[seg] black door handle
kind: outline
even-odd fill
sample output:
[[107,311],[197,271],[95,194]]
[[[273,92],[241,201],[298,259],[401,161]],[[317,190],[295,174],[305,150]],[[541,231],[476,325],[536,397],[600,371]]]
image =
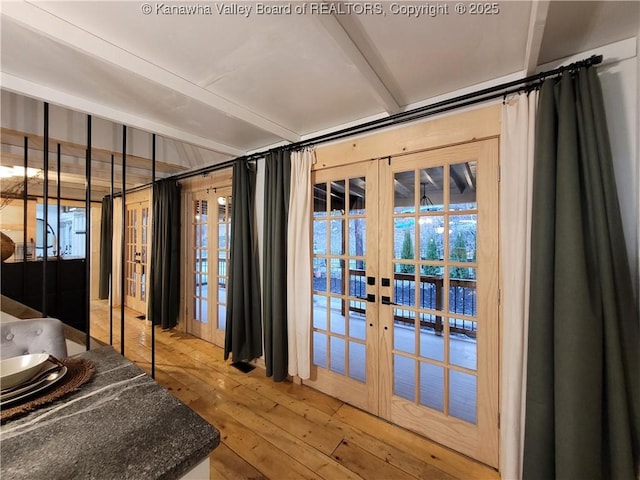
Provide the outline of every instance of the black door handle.
[[381,296],[381,303],[385,305],[399,305],[398,303],[392,302],[389,296]]
[[373,303],[376,301],[375,295],[373,294],[367,294],[367,297],[364,297],[356,296],[357,299]]

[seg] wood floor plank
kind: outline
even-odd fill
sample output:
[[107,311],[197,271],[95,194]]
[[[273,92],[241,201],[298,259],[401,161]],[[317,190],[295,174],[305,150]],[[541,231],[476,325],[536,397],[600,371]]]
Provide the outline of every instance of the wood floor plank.
[[[156,380],[221,431],[221,445],[210,456],[211,479],[243,479],[252,480],[291,478],[300,479],[322,478],[329,479],[357,478],[374,479],[492,480],[500,478],[497,472],[455,452],[310,388],[305,385],[296,385],[288,381],[276,383],[264,376],[264,369],[258,368],[246,374],[230,366],[230,362],[224,360],[222,349],[187,334],[174,330],[162,330],[156,327]],[[125,308],[125,355],[149,373],[151,328],[150,322],[136,319],[137,313]],[[91,335],[108,344],[108,304],[99,300],[91,304],[92,322]],[[114,346],[119,352],[120,342],[119,307],[114,310]]]
[[232,450],[225,444],[225,443],[221,443],[210,456],[211,480],[227,479],[228,480],[266,480],[266,477]]
[[396,467],[386,463],[377,457],[355,445],[347,441],[343,441],[331,456],[350,470],[357,473],[363,478],[374,480],[378,479],[411,480],[414,478]]
[[259,435],[243,425],[232,416],[204,400],[201,400],[192,404],[202,416],[215,426],[221,433],[222,442],[244,459],[268,478],[275,479],[285,478],[290,479],[317,479],[322,478],[312,470]]
[[345,404],[336,414],[336,418],[361,431],[376,437],[384,438],[386,442],[398,447],[422,461],[430,463],[452,476],[460,479],[489,480],[500,479],[498,472],[469,458],[459,454],[447,448],[397,426],[384,421],[372,422],[369,414],[349,405]]

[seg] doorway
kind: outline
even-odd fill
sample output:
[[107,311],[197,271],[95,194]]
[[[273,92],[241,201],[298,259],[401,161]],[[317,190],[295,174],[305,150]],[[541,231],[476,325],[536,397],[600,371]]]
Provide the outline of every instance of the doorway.
[[494,467],[498,464],[498,154],[498,140],[492,139],[321,170],[314,172],[313,262],[312,379],[305,383],[376,415],[421,434]]

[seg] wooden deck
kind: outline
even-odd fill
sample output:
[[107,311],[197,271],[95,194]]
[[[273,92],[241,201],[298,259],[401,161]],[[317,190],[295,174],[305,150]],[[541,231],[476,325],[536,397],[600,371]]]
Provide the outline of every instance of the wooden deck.
[[[437,479],[441,480],[466,479],[490,480],[500,478],[496,471],[430,441],[307,387],[295,385],[290,382],[275,383],[264,376],[264,371],[258,368],[245,375],[223,361],[223,350],[188,334],[156,329],[156,380],[220,430],[222,443],[211,455],[211,479],[350,479]],[[136,318],[137,313],[128,309],[125,321],[125,354],[146,371],[150,371],[150,323]],[[92,302],[91,334],[98,339],[108,343],[108,305],[103,301]],[[114,312],[114,344],[119,350],[120,341],[119,312]]]

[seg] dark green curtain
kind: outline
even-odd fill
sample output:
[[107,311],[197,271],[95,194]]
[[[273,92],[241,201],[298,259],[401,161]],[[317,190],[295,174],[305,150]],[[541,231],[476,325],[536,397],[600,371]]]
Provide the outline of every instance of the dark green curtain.
[[265,159],[263,252],[263,290],[264,340],[266,375],[278,382],[286,379],[288,371],[287,312],[287,244],[288,209],[290,189],[290,175],[291,171],[290,152],[279,150],[268,155]]
[[101,224],[100,247],[100,263],[99,286],[99,299],[108,299],[110,290],[110,276],[112,265],[112,250],[113,224],[112,220],[113,202],[111,196],[107,195],[102,199]]
[[639,320],[623,233],[600,83],[594,68],[586,68],[544,81],[541,89],[536,129],[532,230],[532,260],[523,477],[527,479],[633,479],[638,456],[639,401]]
[[236,161],[233,168],[230,251],[225,340],[225,360],[231,355],[234,362],[254,360],[262,355],[262,330],[257,241],[254,211],[256,176],[255,164],[244,161]]
[[154,325],[159,325],[164,329],[173,328],[177,323],[179,310],[180,290],[180,259],[181,197],[180,186],[177,182],[168,180],[160,180],[155,185],[153,196],[152,232],[153,232],[150,262],[150,283],[148,315]]

